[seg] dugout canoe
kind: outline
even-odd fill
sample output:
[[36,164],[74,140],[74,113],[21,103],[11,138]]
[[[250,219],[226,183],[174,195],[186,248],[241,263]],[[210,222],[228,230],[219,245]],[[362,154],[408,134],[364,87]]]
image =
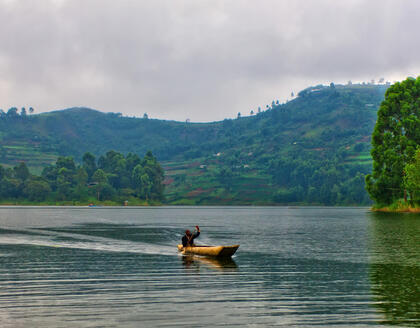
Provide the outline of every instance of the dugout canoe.
[[223,257],[231,257],[236,251],[239,247],[241,245],[223,246],[201,246],[183,247],[182,245],[178,245],[178,250],[184,254],[192,254],[205,256],[216,257],[220,258]]

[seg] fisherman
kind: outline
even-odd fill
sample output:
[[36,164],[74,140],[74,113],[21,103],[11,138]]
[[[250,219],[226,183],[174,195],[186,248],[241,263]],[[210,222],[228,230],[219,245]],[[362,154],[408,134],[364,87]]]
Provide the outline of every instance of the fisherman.
[[183,247],[194,246],[194,239],[198,237],[200,234],[200,230],[198,226],[196,226],[196,230],[193,235],[190,230],[186,230],[185,233],[185,234],[182,238],[182,243]]

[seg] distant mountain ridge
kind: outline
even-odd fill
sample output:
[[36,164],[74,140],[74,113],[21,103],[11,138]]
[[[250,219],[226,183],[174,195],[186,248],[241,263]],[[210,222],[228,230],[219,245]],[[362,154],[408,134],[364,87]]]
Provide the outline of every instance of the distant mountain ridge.
[[125,117],[118,113],[105,113],[87,108],[76,108],[33,115],[1,115],[0,120],[0,163],[4,165],[14,165],[19,161],[26,161],[29,167],[38,172],[46,165],[54,162],[58,155],[73,156],[78,162],[86,151],[99,155],[111,149],[124,153],[133,152],[142,156],[150,149],[166,168],[166,193],[168,202],[191,204],[328,204],[368,204],[369,200],[364,190],[363,176],[371,171],[370,138],[376,118],[376,112],[387,88],[385,85],[333,85],[311,87],[301,91],[296,98],[284,104],[273,104],[269,109],[255,115],[208,123],[194,123]]

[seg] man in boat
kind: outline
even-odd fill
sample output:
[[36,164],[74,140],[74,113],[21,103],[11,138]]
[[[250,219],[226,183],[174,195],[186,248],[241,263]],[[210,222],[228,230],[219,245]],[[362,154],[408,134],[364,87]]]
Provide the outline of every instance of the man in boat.
[[198,226],[196,226],[196,231],[192,234],[190,230],[186,230],[185,233],[185,234],[182,238],[182,243],[183,247],[194,246],[194,239],[198,237],[200,234],[200,230]]

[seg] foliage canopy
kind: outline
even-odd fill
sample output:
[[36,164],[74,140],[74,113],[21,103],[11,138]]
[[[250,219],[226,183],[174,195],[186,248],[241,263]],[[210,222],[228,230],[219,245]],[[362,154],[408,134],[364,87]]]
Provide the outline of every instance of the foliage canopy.
[[[4,168],[0,164],[0,200],[9,201],[29,200],[35,202],[51,202],[70,201],[74,202],[103,201],[109,200],[122,204],[125,200],[134,198],[146,201],[163,201],[163,178],[164,174],[163,170],[151,152],[147,152],[143,159],[137,155],[130,153],[126,156],[115,151],[108,151],[105,155],[100,157],[97,164],[94,154],[86,153],[83,157],[84,161],[80,166],[70,156],[59,156],[55,164],[45,167],[40,176],[32,175],[23,161],[13,168]],[[141,172],[140,178],[136,178],[137,172]]]
[[420,143],[420,76],[417,79],[409,78],[401,82],[397,82],[388,89],[385,94],[385,99],[381,104],[378,113],[378,118],[372,136],[372,148],[371,153],[373,160],[373,173],[366,176],[366,188],[372,198],[379,204],[389,205],[394,201],[404,196],[404,184],[403,180],[406,165],[413,161],[415,152],[417,147]]

